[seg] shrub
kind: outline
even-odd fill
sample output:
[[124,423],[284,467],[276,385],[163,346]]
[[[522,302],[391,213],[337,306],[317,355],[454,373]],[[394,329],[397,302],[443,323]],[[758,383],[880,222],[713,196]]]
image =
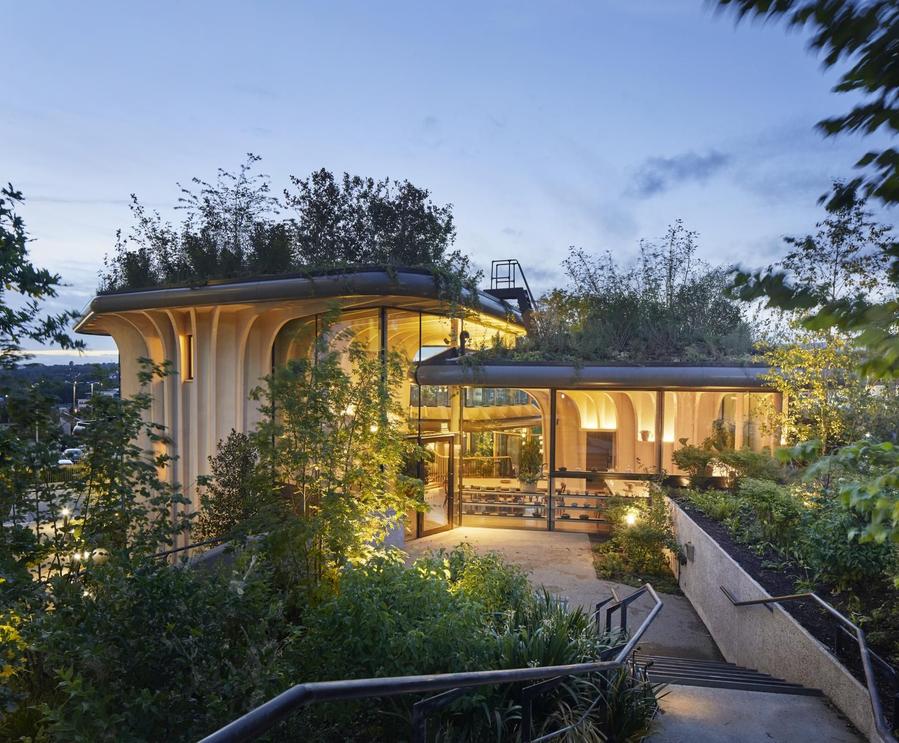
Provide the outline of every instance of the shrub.
[[723,467],[727,472],[732,487],[745,477],[760,480],[784,481],[784,470],[772,456],[765,452],[756,452],[747,447],[737,450],[722,445],[720,441],[710,438],[698,446],[688,444],[686,439],[680,439],[681,447],[673,453],[672,458],[676,465],[690,475],[692,486],[699,487],[708,483],[712,468],[717,465]]
[[717,453],[716,460],[728,470],[734,483],[746,478],[758,480],[782,481],[784,477],[784,471],[777,461],[766,452],[756,452],[748,448],[744,448],[737,450],[724,450]]
[[771,481],[747,478],[738,483],[737,490],[740,497],[752,511],[751,523],[757,526],[763,537],[785,552],[793,552],[804,510],[801,501],[785,488]]
[[502,556],[494,552],[479,554],[468,544],[461,544],[449,552],[442,549],[418,560],[417,564],[443,567],[448,566],[450,571],[449,580],[454,591],[461,593],[481,605],[488,614],[519,610],[533,600],[533,590],[524,571],[520,568],[505,561]]
[[201,507],[192,530],[195,542],[230,536],[239,530],[250,529],[273,505],[270,481],[257,465],[259,454],[250,437],[232,429],[227,438],[219,442],[216,457],[209,457],[211,476],[200,478],[200,485],[204,487],[200,497]]
[[802,545],[804,559],[817,580],[829,583],[839,590],[853,590],[863,594],[883,588],[887,577],[895,567],[896,558],[893,545],[870,542],[860,542],[858,537],[849,535],[863,526],[864,518],[833,498],[821,499],[819,506],[808,513],[805,523]]
[[664,589],[673,589],[672,576],[665,550],[679,553],[679,546],[673,532],[669,513],[664,499],[657,495],[647,500],[623,498],[608,509],[613,531],[611,539],[595,547],[597,573],[599,577],[617,580],[632,584],[640,584],[651,578]]
[[196,740],[252,708],[289,684],[282,652],[291,635],[282,622],[280,600],[255,574],[250,564],[232,580],[175,568],[160,562],[129,571],[114,565],[96,567],[81,581],[55,583],[55,611],[43,612],[19,628],[28,647],[28,664],[19,671],[11,687],[20,694],[19,707],[4,719],[0,737],[14,729],[36,739],[76,741],[117,741]]
[[715,457],[714,452],[706,448],[688,444],[686,439],[680,439],[681,447],[673,452],[672,457],[676,465],[690,475],[692,484],[696,486],[701,484],[707,480],[709,469]]
[[735,517],[740,509],[741,501],[729,492],[713,490],[706,491],[684,490],[679,495],[685,499],[703,513],[714,520],[724,522]]
[[464,670],[482,666],[487,657],[490,640],[483,606],[462,592],[454,589],[447,561],[432,558],[418,562],[407,568],[403,565],[401,552],[374,556],[367,564],[347,569],[341,578],[339,590],[332,598],[311,609],[305,616],[306,630],[302,641],[301,654],[308,664],[303,672],[307,680],[440,673],[449,669]]

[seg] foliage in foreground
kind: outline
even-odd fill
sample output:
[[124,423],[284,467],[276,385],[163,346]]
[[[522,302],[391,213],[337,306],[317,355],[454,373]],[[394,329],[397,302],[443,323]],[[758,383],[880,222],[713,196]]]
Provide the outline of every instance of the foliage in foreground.
[[[897,92],[899,81],[895,66],[895,40],[899,26],[899,10],[893,0],[871,0],[863,3],[848,0],[717,0],[720,6],[734,9],[739,19],[745,16],[786,21],[787,27],[810,30],[810,48],[821,53],[824,68],[838,67],[841,77],[834,91],[853,94],[854,106],[848,113],[818,122],[818,129],[829,136],[845,133],[871,134],[881,129],[893,137],[899,130]],[[848,183],[835,188],[829,206],[837,207],[852,199],[855,192],[860,191],[889,205],[899,201],[899,155],[893,147],[878,151],[869,151],[855,164],[866,171]]]
[[[15,210],[23,200],[23,195],[10,184],[0,188],[0,371],[14,368],[22,359],[21,342],[27,340],[39,343],[55,343],[64,348],[83,348],[83,342],[71,340],[67,332],[67,326],[78,314],[70,311],[52,315],[42,315],[43,305],[47,300],[55,298],[61,282],[60,276],[34,266],[28,256],[28,236],[23,219]],[[18,299],[18,306],[14,306],[13,298]]]
[[[477,556],[467,548],[433,554],[404,567],[401,554],[381,553],[364,564],[345,567],[335,591],[296,616],[289,607],[305,604],[289,594],[303,581],[279,582],[265,540],[238,553],[232,567],[219,573],[172,567],[156,560],[126,570],[117,565],[92,566],[55,594],[55,611],[17,616],[16,638],[29,651],[17,653],[6,676],[8,712],[0,726],[3,739],[39,739],[72,741],[153,740],[195,740],[297,681],[578,662],[595,658],[606,645],[582,610],[568,611],[546,596],[535,596],[522,572],[495,555]],[[547,730],[586,710],[599,690],[609,702],[589,713],[584,739],[636,740],[645,732],[655,699],[653,687],[613,673],[610,685],[600,687],[598,678],[586,677],[567,683],[540,698],[535,708],[537,727]],[[394,740],[407,736],[412,699],[314,707],[284,724],[273,737],[324,740]],[[434,718],[440,740],[515,739],[521,713],[514,688],[493,687],[462,698]]]

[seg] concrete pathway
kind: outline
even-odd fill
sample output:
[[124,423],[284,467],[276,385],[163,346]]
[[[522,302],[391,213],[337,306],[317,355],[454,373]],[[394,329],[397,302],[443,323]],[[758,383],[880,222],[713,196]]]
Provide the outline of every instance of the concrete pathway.
[[662,712],[654,721],[652,733],[646,739],[647,743],[859,743],[864,740],[820,697],[669,685],[660,703]]
[[[621,599],[634,591],[633,587],[596,578],[590,541],[586,534],[469,527],[460,528],[412,541],[404,547],[413,558],[433,549],[452,548],[463,542],[471,544],[476,550],[501,552],[509,561],[527,570],[534,586],[544,585],[551,593],[567,598],[571,604],[592,610],[597,602],[610,596],[613,589]],[[685,597],[666,594],[659,594],[665,605],[640,644],[643,653],[692,658],[722,660],[720,652],[690,603]],[[652,607],[652,599],[644,595],[631,606],[628,617],[629,627],[636,628]]]

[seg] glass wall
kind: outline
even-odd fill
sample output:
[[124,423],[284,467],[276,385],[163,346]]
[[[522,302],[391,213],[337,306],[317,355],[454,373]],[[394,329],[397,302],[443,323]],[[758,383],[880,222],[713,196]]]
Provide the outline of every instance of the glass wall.
[[548,525],[548,447],[544,439],[549,413],[549,391],[532,389],[465,387],[462,396],[462,442],[461,446],[460,489],[463,525],[546,529]]
[[570,390],[556,391],[555,444],[552,521],[556,530],[601,533],[609,532],[608,507],[618,497],[647,497],[649,481],[658,473],[659,449],[657,442],[658,392],[642,390]]
[[780,395],[771,392],[729,391],[701,391],[665,392],[665,431],[663,453],[663,467],[668,474],[684,474],[677,466],[673,459],[673,453],[685,443],[695,445],[701,445],[707,442],[719,448],[749,448],[757,452],[774,450],[779,444],[779,434],[769,422],[772,414],[780,404]]

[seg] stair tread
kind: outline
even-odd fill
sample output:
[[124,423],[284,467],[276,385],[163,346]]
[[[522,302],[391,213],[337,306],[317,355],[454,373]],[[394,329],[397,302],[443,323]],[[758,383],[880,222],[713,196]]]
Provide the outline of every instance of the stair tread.
[[732,674],[755,675],[763,677],[771,677],[771,675],[758,671],[737,666],[731,667],[708,667],[681,665],[649,662],[650,663],[644,663],[638,660],[637,663],[653,669],[659,669],[672,670],[680,672],[710,673],[719,674]]
[[737,666],[737,664],[722,660],[715,660],[699,658],[681,657],[659,655],[648,653],[638,653],[633,654],[635,658],[664,662],[669,662],[691,664],[719,666]]
[[813,696],[821,696],[822,694],[820,690],[793,684],[781,684],[777,685],[766,683],[710,680],[701,678],[658,675],[649,679],[655,683],[668,683],[676,685],[694,686],[774,693],[780,693]]
[[682,678],[699,678],[724,681],[742,681],[783,686],[799,686],[801,685],[768,676],[740,675],[695,674],[693,673],[682,673],[661,669],[657,671],[649,669],[648,676],[674,676]]
[[686,685],[736,689],[740,690],[807,695],[821,695],[820,690],[808,688],[800,684],[789,682],[759,671],[724,661],[719,661],[635,653],[634,658],[635,662],[646,667],[647,674],[652,681]]

